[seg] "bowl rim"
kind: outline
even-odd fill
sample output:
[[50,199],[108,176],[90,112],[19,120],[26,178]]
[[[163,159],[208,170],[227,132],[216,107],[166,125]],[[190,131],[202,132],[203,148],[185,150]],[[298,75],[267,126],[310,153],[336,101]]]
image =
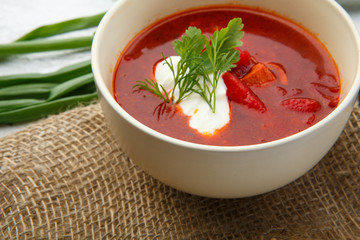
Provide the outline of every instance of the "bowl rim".
[[99,54],[101,38],[109,21],[113,20],[113,17],[127,0],[118,0],[106,13],[99,24],[95,34],[91,48],[91,64],[94,76],[95,83],[99,92],[105,100],[117,114],[124,118],[127,122],[141,131],[162,141],[182,147],[192,149],[215,152],[243,152],[261,150],[267,149],[286,144],[302,138],[309,135],[317,129],[323,128],[327,123],[333,120],[336,116],[340,114],[353,102],[353,98],[357,97],[360,87],[360,39],[359,30],[357,29],[350,16],[342,6],[334,0],[323,0],[329,4],[345,21],[347,23],[347,27],[351,30],[351,35],[355,40],[357,44],[358,62],[354,81],[351,86],[350,90],[337,107],[329,114],[324,118],[312,126],[302,131],[286,137],[276,140],[259,144],[235,146],[229,146],[209,145],[190,142],[172,137],[154,130],[140,122],[128,113],[118,104],[105,84],[99,67]]

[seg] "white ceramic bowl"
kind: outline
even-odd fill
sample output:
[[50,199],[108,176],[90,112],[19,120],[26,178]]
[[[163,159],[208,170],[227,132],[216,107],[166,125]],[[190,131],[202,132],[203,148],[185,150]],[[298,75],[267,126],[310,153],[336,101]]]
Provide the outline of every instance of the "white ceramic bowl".
[[[108,12],[100,23],[93,42],[92,51],[92,66],[103,112],[111,130],[121,147],[131,158],[134,162],[149,174],[164,183],[177,189],[190,193],[203,196],[221,198],[234,198],[251,196],[267,192],[285,185],[300,177],[315,165],[329,150],[341,133],[352,111],[360,85],[359,60],[359,36],[348,14],[333,0],[304,0],[298,1],[278,0],[165,0],[119,0]],[[112,96],[112,82],[114,69],[119,55],[130,40],[145,27],[156,20],[178,11],[194,7],[226,3],[255,6],[278,13],[304,26],[317,36],[327,47],[338,65],[342,87],[340,104],[328,117],[306,130],[283,139],[267,143],[249,146],[227,147],[201,145],[178,140],[159,133],[143,125],[122,109]]]

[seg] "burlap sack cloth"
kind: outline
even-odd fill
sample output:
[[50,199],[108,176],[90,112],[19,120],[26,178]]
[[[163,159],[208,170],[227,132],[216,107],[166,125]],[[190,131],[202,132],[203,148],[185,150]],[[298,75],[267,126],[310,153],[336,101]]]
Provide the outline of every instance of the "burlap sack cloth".
[[312,170],[296,181],[278,190],[259,196],[243,199],[221,200],[198,197],[175,190],[162,184],[139,169],[117,146],[107,128],[99,104],[83,107],[46,119],[16,134],[0,139],[0,239],[360,239],[360,109],[356,107],[346,128],[336,144],[322,161]]

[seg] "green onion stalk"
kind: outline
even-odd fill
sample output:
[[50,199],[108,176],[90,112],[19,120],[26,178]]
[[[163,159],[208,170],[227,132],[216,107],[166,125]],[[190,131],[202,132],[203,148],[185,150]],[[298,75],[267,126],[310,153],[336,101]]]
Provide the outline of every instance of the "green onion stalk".
[[[69,65],[52,72],[46,73],[36,73],[16,74],[0,76],[0,124],[7,124],[18,123],[36,120],[50,115],[59,113],[81,105],[86,105],[96,101],[97,97],[96,89],[92,72],[90,60],[80,62]],[[100,13],[95,15],[78,18],[73,19],[39,27],[10,43],[0,44],[0,59],[4,60],[8,57],[13,55],[24,54],[48,51],[57,51],[69,49],[88,49],[91,47],[93,36],[74,37],[62,38],[47,38],[64,33],[85,29],[97,26],[105,13]]]

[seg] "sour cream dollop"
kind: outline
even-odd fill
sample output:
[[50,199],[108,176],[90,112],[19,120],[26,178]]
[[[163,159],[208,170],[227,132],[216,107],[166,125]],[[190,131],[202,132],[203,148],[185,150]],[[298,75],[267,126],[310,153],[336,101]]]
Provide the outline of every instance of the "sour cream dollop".
[[[226,95],[226,86],[222,78],[220,77],[217,87],[215,91],[216,99],[215,113],[214,114],[207,103],[199,94],[193,93],[188,96],[179,103],[179,107],[186,116],[190,116],[189,125],[191,128],[195,129],[200,133],[206,135],[213,135],[218,130],[219,130],[228,124],[230,120],[230,109],[228,99]],[[173,73],[165,62],[166,61],[161,61],[156,65],[155,76],[156,81],[163,86],[168,93],[174,92],[175,98],[178,98],[178,89],[173,89],[174,81]],[[178,56],[170,56],[168,60],[172,62],[176,73],[178,62],[182,59]],[[210,75],[211,79],[214,76]]]

